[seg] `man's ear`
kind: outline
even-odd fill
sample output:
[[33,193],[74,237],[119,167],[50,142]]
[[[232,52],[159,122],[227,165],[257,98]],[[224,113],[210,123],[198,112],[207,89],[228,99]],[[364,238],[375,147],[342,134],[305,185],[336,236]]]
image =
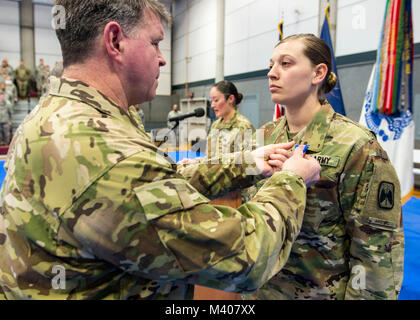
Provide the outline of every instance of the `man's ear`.
[[121,42],[123,41],[124,37],[121,26],[117,22],[113,21],[107,24],[104,29],[104,40],[107,53],[110,58],[115,60],[119,62],[121,61],[121,57],[122,49]]
[[316,85],[321,84],[324,80],[328,72],[328,68],[326,64],[325,63],[321,63],[315,67],[314,73],[314,77],[312,83],[312,84]]

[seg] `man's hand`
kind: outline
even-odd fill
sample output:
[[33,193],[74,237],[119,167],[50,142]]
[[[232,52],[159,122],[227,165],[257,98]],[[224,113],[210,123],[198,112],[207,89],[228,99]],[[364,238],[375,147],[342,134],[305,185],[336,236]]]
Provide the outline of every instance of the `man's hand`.
[[304,180],[305,184],[309,187],[314,183],[320,179],[320,171],[321,167],[318,162],[318,161],[311,157],[303,154],[304,146],[300,146],[295,149],[293,156],[291,157],[283,163],[283,170],[288,170],[292,171],[301,176]]
[[[279,144],[274,144],[261,147],[255,150],[251,153],[254,159],[256,165],[260,173],[261,174],[266,177],[269,177],[275,173],[282,170],[283,164],[286,159],[291,156],[291,152],[287,151],[294,146],[294,142],[292,140],[291,142]],[[270,160],[272,156],[275,160]]]

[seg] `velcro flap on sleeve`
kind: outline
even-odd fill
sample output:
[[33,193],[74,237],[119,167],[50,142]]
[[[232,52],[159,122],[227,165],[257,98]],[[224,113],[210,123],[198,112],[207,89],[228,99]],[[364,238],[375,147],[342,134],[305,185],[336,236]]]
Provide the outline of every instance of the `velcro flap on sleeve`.
[[168,180],[161,180],[143,185],[133,189],[142,207],[145,219],[144,223],[151,220],[158,218],[167,214],[189,209],[199,204],[206,203],[211,201],[202,195],[186,181],[182,179],[172,179]]

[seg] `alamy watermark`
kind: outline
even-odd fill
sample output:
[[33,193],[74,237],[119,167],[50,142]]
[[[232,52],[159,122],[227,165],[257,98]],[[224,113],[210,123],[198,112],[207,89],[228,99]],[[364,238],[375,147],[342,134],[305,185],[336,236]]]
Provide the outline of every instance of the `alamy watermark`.
[[353,16],[352,21],[352,28],[356,30],[364,30],[367,28],[366,23],[366,8],[362,5],[354,5],[352,8],[352,12]]
[[354,275],[351,281],[351,287],[355,290],[365,290],[366,288],[366,268],[360,265],[357,265],[353,267],[351,271],[352,275]]
[[52,269],[52,273],[56,275],[51,279],[51,285],[54,290],[65,290],[66,288],[66,272],[64,267],[60,265],[54,265]]
[[55,30],[59,29],[63,29],[63,31],[66,27],[66,11],[64,6],[58,5],[56,5],[52,7],[52,11],[51,12],[53,17],[51,23],[53,29]]

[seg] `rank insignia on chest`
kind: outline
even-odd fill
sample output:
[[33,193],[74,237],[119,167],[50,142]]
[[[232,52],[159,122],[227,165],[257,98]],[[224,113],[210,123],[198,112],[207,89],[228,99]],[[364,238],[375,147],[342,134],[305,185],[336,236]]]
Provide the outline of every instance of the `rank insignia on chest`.
[[330,156],[322,155],[313,155],[313,159],[314,158],[318,161],[320,165],[325,166],[333,167],[337,167],[339,163],[340,159],[339,157]]
[[389,210],[393,209],[394,205],[394,197],[395,189],[394,184],[387,182],[381,182],[378,193],[378,203],[380,208],[383,209]]

